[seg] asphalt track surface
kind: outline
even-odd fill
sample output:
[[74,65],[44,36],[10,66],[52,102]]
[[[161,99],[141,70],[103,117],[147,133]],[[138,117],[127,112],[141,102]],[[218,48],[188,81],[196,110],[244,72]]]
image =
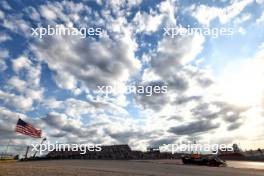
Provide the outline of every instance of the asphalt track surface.
[[127,161],[105,160],[51,160],[49,161],[35,161],[27,162],[5,163],[0,163],[0,176],[32,176],[30,175],[45,176],[47,175],[52,176],[264,176],[264,170],[234,168],[228,167],[213,167],[199,166],[183,165],[176,161],[165,160],[159,161],[160,160],[144,161]]

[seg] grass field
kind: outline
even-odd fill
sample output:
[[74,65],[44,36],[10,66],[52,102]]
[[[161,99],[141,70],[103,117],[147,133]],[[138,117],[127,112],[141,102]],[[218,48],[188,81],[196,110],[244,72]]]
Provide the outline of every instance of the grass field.
[[11,159],[0,159],[0,163],[12,163],[17,162],[17,160]]

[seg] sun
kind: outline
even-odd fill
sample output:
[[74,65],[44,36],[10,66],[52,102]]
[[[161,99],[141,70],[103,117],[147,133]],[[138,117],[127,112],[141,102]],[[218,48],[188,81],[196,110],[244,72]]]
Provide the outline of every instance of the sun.
[[223,93],[223,98],[227,101],[233,104],[245,106],[257,106],[261,105],[264,97],[264,66],[263,61],[259,59],[254,59],[256,60],[248,60],[244,61],[238,65],[234,66],[234,64],[231,70],[227,71],[221,79],[220,86]]

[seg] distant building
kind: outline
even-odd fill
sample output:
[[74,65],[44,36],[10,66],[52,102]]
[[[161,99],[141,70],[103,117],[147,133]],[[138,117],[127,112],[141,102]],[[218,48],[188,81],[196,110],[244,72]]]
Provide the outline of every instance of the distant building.
[[264,156],[264,150],[259,148],[260,149],[255,150],[251,150],[247,151],[244,152],[246,156],[256,156],[257,157]]
[[230,160],[237,160],[254,161],[264,161],[264,150],[259,148],[260,149],[256,150],[243,151],[239,148],[237,144],[233,144],[233,151],[220,151],[219,150],[218,155],[221,159]]
[[48,153],[45,158],[48,159],[107,159],[120,160],[141,159],[167,159],[178,158],[180,157],[176,155],[178,154],[164,153],[160,153],[160,151],[154,150],[150,150],[146,152],[138,151],[134,151],[127,145],[111,145],[107,146],[102,146],[102,150],[100,151],[88,151],[84,154],[81,154],[81,151],[70,151],[72,150],[66,151],[53,151]]

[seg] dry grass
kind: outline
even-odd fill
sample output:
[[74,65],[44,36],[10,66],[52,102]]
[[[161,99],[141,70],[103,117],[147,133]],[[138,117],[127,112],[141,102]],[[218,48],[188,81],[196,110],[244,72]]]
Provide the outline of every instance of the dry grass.
[[17,160],[9,159],[2,159],[1,158],[0,163],[12,163],[17,162]]
[[121,172],[105,171],[93,169],[83,168],[75,168],[60,166],[53,165],[45,166],[37,165],[31,166],[30,164],[26,165],[25,164],[27,163],[19,164],[21,163],[16,164],[6,163],[0,163],[0,176],[125,176],[123,175],[132,176],[143,176],[140,174],[132,174]]

